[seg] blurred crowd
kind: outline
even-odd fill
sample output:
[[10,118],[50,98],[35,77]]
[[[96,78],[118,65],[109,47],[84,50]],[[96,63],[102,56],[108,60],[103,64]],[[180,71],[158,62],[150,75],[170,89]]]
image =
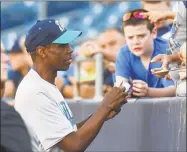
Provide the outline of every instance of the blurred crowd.
[[[141,90],[149,90],[150,95],[146,92],[138,94],[134,92],[134,96],[140,97],[144,97],[148,96],[152,97],[171,96],[175,96],[176,85],[178,89],[178,95],[184,95],[184,88],[180,86],[181,82],[186,81],[185,69],[177,70],[162,75],[156,74],[161,70],[159,66],[163,69],[172,69],[172,67],[178,68],[185,64],[185,55],[186,29],[185,4],[182,2],[176,3],[173,7],[170,2],[156,1],[142,1],[142,9],[138,10],[141,12],[148,11],[143,14],[149,21],[148,26],[154,25],[154,27],[148,29],[155,36],[149,39],[149,44],[144,40],[145,35],[138,35],[138,31],[143,31],[143,27],[129,29],[125,29],[125,25],[121,28],[116,27],[108,28],[101,32],[93,38],[82,41],[78,46],[77,44],[73,54],[73,58],[74,60],[77,56],[86,58],[86,60],[82,61],[80,67],[80,76],[79,80],[76,80],[75,75],[75,61],[70,67],[68,71],[58,71],[55,83],[58,88],[65,98],[74,98],[74,87],[78,87],[78,93],[81,98],[93,98],[95,94],[96,68],[96,62],[93,56],[99,53],[103,55],[103,71],[101,71],[103,79],[103,94],[110,90],[114,85],[118,85],[123,79],[125,87],[129,88],[136,87],[141,93]],[[14,44],[10,50],[6,50],[10,59],[8,65],[8,78],[5,85],[5,89],[4,98],[8,98],[14,99],[17,88],[20,82],[32,67],[32,60],[24,45],[25,35],[20,35],[14,42]],[[141,58],[141,55],[135,53],[140,49],[148,50],[153,47],[159,51],[151,57],[147,55],[147,58]],[[136,55],[142,59],[139,63],[129,56],[125,55],[123,57],[123,48],[128,46],[128,50],[131,50],[132,54]],[[169,88],[168,93],[164,94],[159,92],[156,94],[151,92],[149,88]],[[181,52],[178,58],[173,62],[169,57],[177,52]],[[149,63],[153,57],[154,62],[163,62],[162,66],[158,65],[154,66],[155,64],[149,66]],[[127,23],[127,25],[135,24],[140,25],[144,23],[138,23],[137,20]],[[128,16],[123,17],[123,23],[126,17],[129,18],[133,16],[132,15]],[[133,80],[142,80],[138,82],[133,82]],[[153,46],[153,43],[158,43],[157,46]],[[144,66],[139,66],[135,64],[143,64]],[[173,12],[172,7],[177,8]],[[167,57],[167,65],[164,64]],[[133,52],[133,48],[138,49]],[[157,54],[162,54],[158,58]],[[92,61],[88,59],[92,57]],[[141,17],[141,14],[137,14]],[[164,42],[161,42],[163,38]],[[147,54],[153,54],[151,52]],[[145,73],[149,76],[144,75]],[[131,69],[127,68],[131,67]],[[157,82],[162,81],[164,82]]]
[[[97,74],[99,74],[103,80],[102,95],[111,90],[113,86],[121,87],[124,86],[129,98],[156,97],[165,97],[186,96],[186,1],[175,2],[173,6],[170,1],[141,1],[142,5],[142,9],[138,9],[132,10],[124,14],[121,20],[122,24],[121,28],[115,27],[107,28],[94,37],[83,41],[76,45],[76,48],[73,53],[73,61],[70,67],[67,71],[58,71],[56,78],[54,83],[65,98],[74,99],[74,89],[76,86],[80,98],[87,99],[94,98],[95,94],[95,85]],[[27,51],[24,43],[25,41],[25,34],[18,36],[10,50],[8,50],[1,41],[1,89],[1,98],[6,101],[11,105],[14,105],[14,100],[18,86],[30,69],[32,69],[33,63],[30,55]],[[100,53],[103,57],[102,63],[103,69],[100,73],[96,73],[96,61],[94,56]],[[76,72],[75,68],[77,63],[75,61],[78,56],[84,58],[80,65],[80,74],[79,79],[75,79]],[[112,5],[112,3],[107,3],[101,5]],[[3,56],[5,52],[7,56]]]

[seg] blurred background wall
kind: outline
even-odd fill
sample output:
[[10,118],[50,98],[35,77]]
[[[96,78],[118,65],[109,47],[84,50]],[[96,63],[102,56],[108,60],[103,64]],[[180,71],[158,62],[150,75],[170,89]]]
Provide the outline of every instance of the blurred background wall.
[[83,35],[80,40],[75,43],[78,43],[88,38],[94,38],[98,33],[106,28],[111,27],[117,27],[121,28],[121,20],[124,13],[130,10],[135,9],[141,8],[141,4],[140,1],[126,2],[115,2],[103,1],[99,2],[99,1],[95,2],[83,1],[78,2],[68,1],[56,1],[40,2],[27,1],[23,2],[1,2],[1,38],[7,50],[12,47],[14,40],[18,37],[16,36],[25,35],[28,30],[38,19],[51,18],[57,19],[65,26],[69,29],[79,30],[83,31]]

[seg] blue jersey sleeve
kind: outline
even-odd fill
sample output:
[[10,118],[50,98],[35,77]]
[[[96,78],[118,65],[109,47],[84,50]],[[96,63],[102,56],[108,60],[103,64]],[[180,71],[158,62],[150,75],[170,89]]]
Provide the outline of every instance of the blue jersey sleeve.
[[130,73],[131,69],[130,54],[129,49],[128,51],[127,46],[125,46],[121,48],[117,56],[116,61],[116,66],[115,64],[116,69],[115,76],[119,76],[129,79],[131,76],[131,71]]

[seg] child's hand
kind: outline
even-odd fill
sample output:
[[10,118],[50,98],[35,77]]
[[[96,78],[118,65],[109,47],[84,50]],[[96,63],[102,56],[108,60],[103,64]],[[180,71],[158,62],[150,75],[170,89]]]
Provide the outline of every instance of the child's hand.
[[132,95],[140,97],[148,97],[149,95],[149,88],[147,83],[141,80],[133,80],[133,84],[132,91],[133,89]]

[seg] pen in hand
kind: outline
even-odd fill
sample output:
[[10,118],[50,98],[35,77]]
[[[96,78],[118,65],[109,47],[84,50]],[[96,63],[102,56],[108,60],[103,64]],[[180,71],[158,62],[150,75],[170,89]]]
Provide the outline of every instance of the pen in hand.
[[123,81],[122,81],[119,86],[119,88],[122,88],[123,86]]

